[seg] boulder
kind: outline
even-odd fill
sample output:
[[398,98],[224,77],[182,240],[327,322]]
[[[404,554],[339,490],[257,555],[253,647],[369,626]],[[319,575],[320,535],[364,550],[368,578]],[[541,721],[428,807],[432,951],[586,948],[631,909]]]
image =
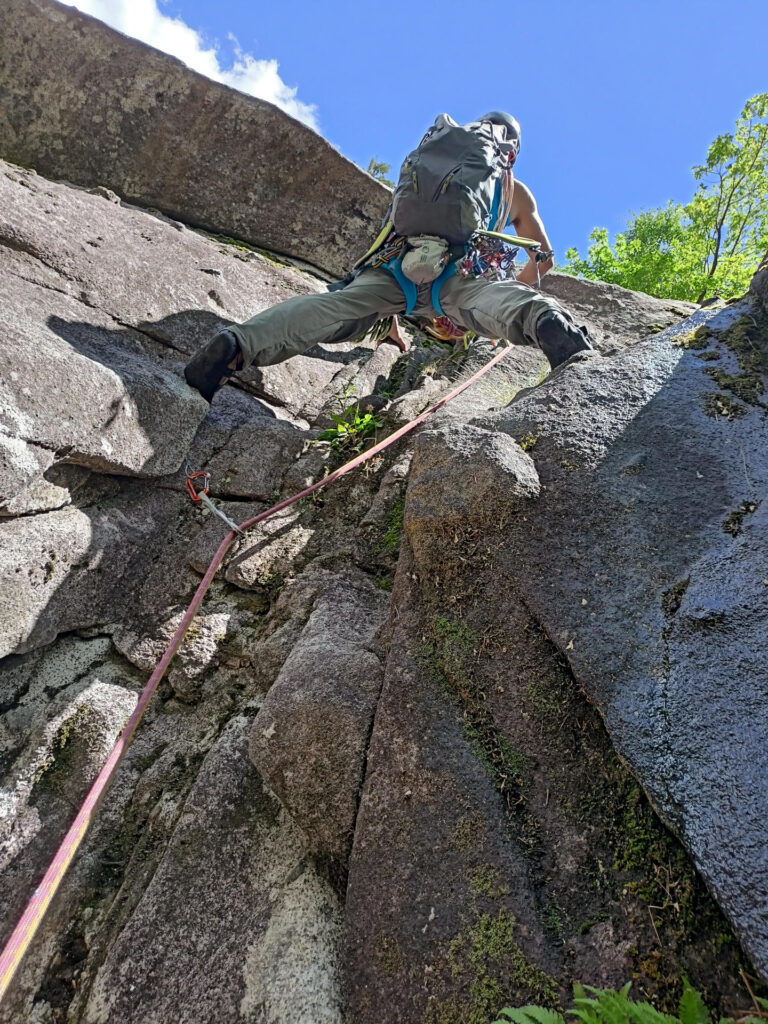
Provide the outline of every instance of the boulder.
[[123,488],[123,492],[94,506],[76,507],[0,521],[0,577],[3,582],[0,603],[0,655],[30,651],[53,640],[60,633],[102,624],[150,620],[187,590],[190,581],[178,570],[195,524],[188,508],[188,499],[168,491]]
[[413,463],[413,481],[408,490],[405,511],[405,528],[416,556],[421,558],[424,545],[439,545],[450,539],[452,526],[472,524],[476,526],[503,519],[508,504],[537,498],[539,491],[539,481],[532,461],[517,443],[500,433],[457,423],[446,424],[420,433],[416,441]]
[[343,274],[377,234],[391,193],[341,154],[327,140],[272,105],[211,81],[176,60],[54,0],[4,0],[0,52],[0,155],[47,175],[86,186],[102,186],[139,205],[156,208],[179,220],[307,261],[338,276]]
[[6,280],[2,357],[5,369],[0,387],[0,428],[6,437],[7,470],[3,480],[3,498],[12,496],[61,458],[94,470],[140,476],[160,476],[177,470],[209,406],[172,370],[141,358],[116,342],[114,324],[106,315],[91,310],[85,323],[82,306],[75,300],[9,274]]

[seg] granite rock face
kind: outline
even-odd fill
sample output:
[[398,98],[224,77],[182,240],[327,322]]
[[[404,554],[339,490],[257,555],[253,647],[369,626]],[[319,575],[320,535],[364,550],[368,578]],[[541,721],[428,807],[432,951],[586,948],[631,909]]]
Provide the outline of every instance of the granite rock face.
[[[80,1019],[86,1024],[103,1024],[116,1018],[161,1023],[173,1018],[191,1020],[191,1006],[198,1020],[245,1020],[283,1021],[296,1012],[325,1024],[337,1024],[344,1019],[338,994],[340,965],[334,953],[341,929],[340,903],[327,882],[301,863],[302,840],[286,814],[267,791],[245,755],[246,717],[232,717],[210,751],[183,806],[171,840],[149,886],[95,978],[93,987]],[[233,963],[244,965],[234,978]]]
[[[230,550],[141,724],[79,854],[0,1011],[0,1023],[219,1021],[422,1024],[491,1020],[505,1003],[566,1001],[572,980],[618,987],[631,978],[664,1009],[674,1009],[684,971],[718,1010],[742,1005],[740,948],[702,882],[725,908],[757,972],[765,972],[763,774],[765,566],[764,315],[756,301],[678,322],[687,311],[597,283],[560,278],[553,283],[595,335],[600,349],[548,375],[540,351],[517,347],[415,435],[253,531]],[[182,363],[212,330],[284,296],[322,290],[319,280],[122,203],[104,189],[90,193],[5,164],[0,167],[0,308],[3,375],[0,626],[0,938],[7,937],[227,530],[223,522],[185,494],[185,463],[210,472],[213,503],[238,523],[322,477],[352,454],[317,439],[349,389],[376,395],[379,437],[442,397],[499,351],[486,341],[452,353],[425,344],[414,329],[406,355],[368,343],[327,347],[223,387],[209,409],[183,382]],[[694,857],[658,821],[642,787]]]
[[318,134],[271,105],[204,78],[176,60],[53,0],[4,0],[0,38],[0,152],[4,157],[52,177],[91,187],[104,186],[120,196],[188,223],[303,260],[341,276],[376,236],[390,191],[342,156]]
[[573,315],[577,323],[587,325],[598,351],[613,352],[629,343],[646,338],[680,322],[698,308],[695,304],[683,301],[660,299],[600,281],[591,281],[552,271],[542,281],[542,290],[558,299]]
[[768,307],[768,253],[766,253],[752,280],[750,288],[750,292],[757,297],[764,307]]
[[615,744],[636,772],[656,806],[683,839],[757,964],[768,971],[768,860],[764,853],[768,812],[765,764],[754,754],[767,746],[768,648],[763,624],[768,610],[768,549],[765,544],[765,498],[768,491],[765,384],[768,367],[768,319],[753,302],[701,314],[681,328],[608,359],[595,357],[567,368],[508,408],[482,420],[484,428],[537,439],[532,453],[543,488],[535,515],[509,526],[509,550],[524,597],[603,715]]
[[314,850],[344,865],[354,830],[368,738],[382,682],[382,663],[372,648],[376,632],[384,623],[388,607],[388,598],[361,574],[335,576],[324,572],[319,582],[320,591],[310,616],[267,695],[254,723],[250,741],[250,756],[269,785],[306,833]]

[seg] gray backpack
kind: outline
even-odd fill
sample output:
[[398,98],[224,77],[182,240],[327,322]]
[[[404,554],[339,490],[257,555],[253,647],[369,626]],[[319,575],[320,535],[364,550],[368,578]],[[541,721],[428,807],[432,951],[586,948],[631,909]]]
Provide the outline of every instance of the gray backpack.
[[503,179],[510,171],[510,154],[514,152],[514,145],[506,142],[504,129],[487,120],[459,126],[449,115],[441,114],[415,150],[408,155],[402,166],[392,202],[390,218],[396,234],[406,236],[431,235],[444,239],[451,245],[464,244],[478,230],[496,229],[502,203]]

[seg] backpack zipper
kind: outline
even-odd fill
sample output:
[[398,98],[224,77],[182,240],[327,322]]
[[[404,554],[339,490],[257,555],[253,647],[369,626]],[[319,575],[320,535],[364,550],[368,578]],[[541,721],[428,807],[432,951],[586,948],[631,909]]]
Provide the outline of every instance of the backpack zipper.
[[447,173],[439,184],[432,198],[432,201],[436,201],[439,197],[442,194],[446,191],[454,174],[462,168],[456,167]]

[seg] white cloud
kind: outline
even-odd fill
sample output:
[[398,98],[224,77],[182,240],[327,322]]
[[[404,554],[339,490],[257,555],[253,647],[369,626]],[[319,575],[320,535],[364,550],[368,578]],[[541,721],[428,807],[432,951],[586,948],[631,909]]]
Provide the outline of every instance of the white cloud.
[[242,52],[233,36],[228,37],[235,43],[235,60],[229,68],[222,67],[216,47],[206,47],[200,34],[180,19],[163,14],[158,8],[156,0],[67,0],[83,12],[99,19],[116,29],[178,58],[195,71],[247,94],[269,101],[318,131],[315,106],[297,100],[297,88],[288,86],[280,77],[278,62],[273,59],[256,59],[250,54]]

